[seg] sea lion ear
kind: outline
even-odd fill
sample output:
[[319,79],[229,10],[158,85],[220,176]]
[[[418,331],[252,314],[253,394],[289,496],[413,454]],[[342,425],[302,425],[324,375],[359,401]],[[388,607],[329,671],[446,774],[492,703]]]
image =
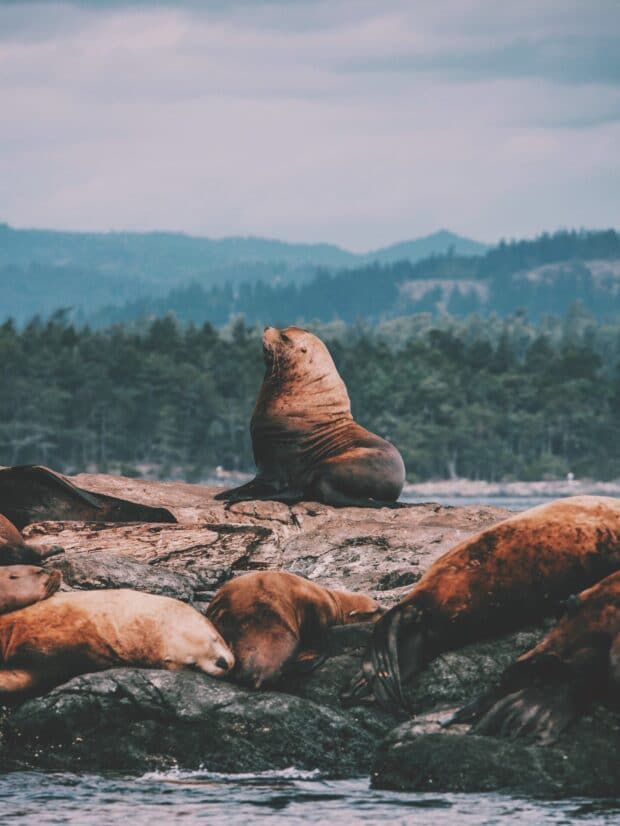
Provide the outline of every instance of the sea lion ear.
[[300,349],[302,353],[306,353],[307,352],[307,348],[306,346],[302,346]]

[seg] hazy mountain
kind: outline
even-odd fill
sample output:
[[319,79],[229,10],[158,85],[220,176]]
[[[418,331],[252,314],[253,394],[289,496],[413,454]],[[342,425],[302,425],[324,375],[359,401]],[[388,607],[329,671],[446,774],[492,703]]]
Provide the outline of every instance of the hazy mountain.
[[36,314],[47,315],[60,307],[71,307],[78,318],[84,318],[109,305],[121,305],[128,301],[142,303],[165,297],[168,291],[192,283],[207,289],[244,283],[299,284],[312,280],[318,269],[336,270],[355,267],[370,260],[392,261],[402,259],[414,262],[427,255],[439,255],[450,251],[484,250],[485,246],[445,231],[366,254],[356,254],[330,244],[293,244],[271,239],[235,237],[216,240],[166,232],[140,233],[85,233],[30,229],[16,229],[0,223],[0,319],[10,316],[21,322]]

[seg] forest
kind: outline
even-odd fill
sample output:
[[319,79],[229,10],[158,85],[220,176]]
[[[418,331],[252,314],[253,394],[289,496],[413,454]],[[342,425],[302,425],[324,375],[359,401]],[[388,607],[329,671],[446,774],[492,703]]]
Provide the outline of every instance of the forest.
[[[572,471],[577,478],[620,479],[620,321],[598,323],[577,304],[564,316],[533,322],[523,311],[504,317],[434,318],[431,313],[391,320],[375,327],[337,323],[313,326],[327,343],[349,390],[354,416],[363,425],[393,441],[403,453],[409,481],[456,476],[494,480],[560,478]],[[60,311],[48,320],[34,319],[22,328],[8,320],[0,326],[0,464],[43,463],[67,473],[86,469],[198,480],[207,478],[215,467],[251,471],[253,464],[249,431],[250,414],[264,372],[259,328],[238,320],[217,331],[211,324],[182,324],[170,315],[144,324],[96,330],[73,323]]]

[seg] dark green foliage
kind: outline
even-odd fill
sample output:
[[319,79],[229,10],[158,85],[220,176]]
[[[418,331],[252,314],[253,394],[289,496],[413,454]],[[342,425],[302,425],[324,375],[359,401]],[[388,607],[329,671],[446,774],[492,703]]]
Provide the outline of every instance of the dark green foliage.
[[[473,317],[465,322],[447,318],[439,325],[429,315],[398,319],[375,328],[333,326],[316,329],[327,342],[348,387],[356,420],[396,443],[404,456],[410,480],[453,475],[489,479],[563,477],[567,472],[604,479],[620,477],[620,324],[598,325],[577,306],[564,319],[532,325],[523,312],[506,319]],[[142,330],[118,326],[103,332],[71,325],[62,311],[46,322],[34,319],[22,331],[9,321],[0,326],[0,464],[43,463],[68,472],[90,467],[133,474],[150,469],[161,476],[182,475],[194,481],[205,477],[216,465],[250,471],[253,466],[248,424],[263,372],[260,333],[239,322],[219,333],[210,325],[182,327],[170,317],[159,318]]]

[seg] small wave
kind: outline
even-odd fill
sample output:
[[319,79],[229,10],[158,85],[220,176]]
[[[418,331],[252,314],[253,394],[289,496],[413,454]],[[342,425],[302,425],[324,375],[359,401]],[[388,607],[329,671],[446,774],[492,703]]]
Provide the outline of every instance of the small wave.
[[259,772],[248,772],[230,773],[214,772],[204,768],[200,768],[193,770],[185,770],[178,768],[148,772],[137,778],[138,781],[187,782],[205,781],[240,782],[273,781],[310,781],[323,779],[324,774],[319,770],[304,770],[292,766],[278,770],[267,770]]

